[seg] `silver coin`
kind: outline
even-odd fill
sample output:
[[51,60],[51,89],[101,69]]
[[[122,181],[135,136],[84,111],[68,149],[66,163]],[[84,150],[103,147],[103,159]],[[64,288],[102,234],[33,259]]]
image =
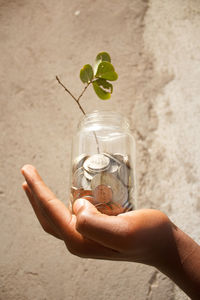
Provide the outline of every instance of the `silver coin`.
[[129,185],[129,179],[130,171],[128,167],[123,163],[119,166],[118,171],[118,176],[121,182],[123,182],[124,185],[128,187]]
[[91,185],[89,180],[87,180],[87,178],[83,176],[82,179],[82,183],[81,184],[84,190],[91,190]]
[[73,186],[72,185],[71,190],[72,195],[77,191],[79,190],[77,187]]
[[126,187],[122,184],[120,180],[116,179],[118,178],[112,174],[104,172],[103,172],[94,176],[91,182],[91,187],[93,191],[94,191],[97,186],[100,185],[105,185],[111,188],[113,192],[113,202],[120,204],[124,203],[127,200],[128,196],[128,192]]
[[119,153],[117,153],[113,154],[113,155],[116,159],[122,163],[125,163],[127,166],[128,167],[130,168],[130,164],[128,155],[123,155]]
[[126,212],[129,211],[133,210],[133,206],[132,203],[131,203],[127,201],[124,205],[123,203],[123,207],[125,208]]
[[81,188],[82,186],[82,179],[84,176],[84,171],[83,167],[81,167],[75,171],[73,175],[72,182],[73,186],[77,188]]
[[86,178],[86,180],[87,178],[90,182],[95,175],[93,172],[93,174],[88,172],[85,170],[84,171],[84,175]]
[[119,164],[120,164],[120,161],[115,158],[112,154],[105,152],[103,154],[108,157],[111,161],[111,164],[113,160],[115,162]]
[[131,162],[128,155],[127,155],[125,156],[124,157],[124,162],[129,169],[131,169]]
[[88,158],[88,155],[84,154],[82,154],[80,155],[74,159],[72,167],[72,172],[74,172],[78,169],[83,166],[84,161]]
[[116,159],[121,163],[124,163],[124,159],[125,155],[118,153],[114,153],[113,155],[115,158]]
[[119,165],[123,163],[126,164],[127,167],[130,168],[131,168],[130,165],[130,161],[128,155],[123,155],[119,153],[112,154],[106,153],[103,154],[109,157],[109,158],[119,164]]
[[122,163],[123,163],[123,155],[121,159],[122,160],[118,159],[117,155],[116,158],[114,154],[111,154],[106,152],[103,154],[110,158],[111,161],[113,161],[119,165]]
[[106,171],[109,173],[111,173],[117,176],[119,167],[118,163],[117,163],[114,161],[112,161],[108,170]]
[[104,155],[102,154],[96,154],[91,156],[87,159],[86,159],[83,165],[84,169],[90,173],[91,172],[99,172],[104,171],[108,169],[110,164],[110,159]]

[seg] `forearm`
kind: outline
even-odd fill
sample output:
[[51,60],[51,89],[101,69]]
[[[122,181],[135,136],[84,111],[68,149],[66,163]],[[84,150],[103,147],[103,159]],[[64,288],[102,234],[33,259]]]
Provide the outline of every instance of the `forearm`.
[[187,235],[179,229],[173,225],[172,234],[172,239],[170,247],[169,256],[164,258],[164,263],[158,266],[159,270],[164,273],[170,278],[189,296],[193,299],[200,299],[200,246],[193,240]]

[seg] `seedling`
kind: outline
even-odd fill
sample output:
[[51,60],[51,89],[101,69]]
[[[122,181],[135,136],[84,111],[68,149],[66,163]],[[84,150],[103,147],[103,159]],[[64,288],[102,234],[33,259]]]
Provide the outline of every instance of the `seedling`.
[[83,95],[88,87],[92,85],[95,92],[98,97],[103,100],[107,100],[110,98],[113,91],[113,85],[109,82],[117,80],[118,76],[116,72],[115,71],[114,67],[111,63],[111,59],[110,55],[106,52],[102,52],[97,55],[94,66],[93,68],[90,64],[83,65],[85,66],[80,70],[80,77],[81,81],[85,84],[85,87],[77,99],[60,80],[58,76],[56,76],[56,78],[58,82],[65,90],[76,102],[80,109],[84,115],[86,114],[83,108],[80,103],[80,100]]

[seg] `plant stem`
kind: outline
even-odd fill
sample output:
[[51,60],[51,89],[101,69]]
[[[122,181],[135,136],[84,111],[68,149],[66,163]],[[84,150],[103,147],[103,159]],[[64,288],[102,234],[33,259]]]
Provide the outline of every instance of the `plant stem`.
[[78,98],[77,100],[76,98],[64,85],[60,80],[57,75],[56,78],[59,84],[64,88],[67,93],[69,93],[70,96],[75,100],[83,114],[86,115],[86,114],[81,105],[79,102],[80,99],[86,90],[89,85],[89,82],[82,92]]
[[90,84],[92,82],[89,82],[85,87],[80,95],[77,100],[78,104],[80,100],[80,99],[83,95],[86,90]]
[[100,152],[99,143],[97,138],[96,133],[94,130],[93,133],[96,141],[97,147],[97,151],[99,155]]
[[[80,101],[81,98],[90,84],[91,82],[88,83],[83,90],[77,99],[76,98],[66,87],[60,80],[58,76],[56,76],[56,78],[58,82],[65,90],[76,102],[83,114],[86,115],[86,114],[79,101]],[[94,136],[96,141],[97,146],[97,150],[99,154],[100,153],[99,144],[95,131],[93,131]]]

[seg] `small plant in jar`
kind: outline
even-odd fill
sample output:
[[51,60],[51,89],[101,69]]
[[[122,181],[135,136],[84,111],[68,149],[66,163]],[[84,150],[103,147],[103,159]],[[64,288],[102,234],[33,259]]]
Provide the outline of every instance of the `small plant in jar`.
[[118,76],[113,65],[111,63],[110,55],[106,52],[100,52],[96,58],[94,68],[88,63],[80,70],[80,79],[86,85],[77,99],[56,75],[57,81],[74,100],[85,117],[83,121],[79,124],[79,131],[73,138],[71,181],[71,197],[70,201],[71,209],[74,201],[79,198],[84,198],[90,201],[101,212],[110,215],[116,215],[134,209],[136,199],[135,176],[135,146],[134,139],[131,135],[128,128],[128,123],[124,117],[114,112],[95,112],[91,114],[86,114],[80,102],[80,100],[88,87],[92,85],[95,92],[98,97],[103,100],[109,100],[113,91],[113,86],[111,82],[117,80]]

